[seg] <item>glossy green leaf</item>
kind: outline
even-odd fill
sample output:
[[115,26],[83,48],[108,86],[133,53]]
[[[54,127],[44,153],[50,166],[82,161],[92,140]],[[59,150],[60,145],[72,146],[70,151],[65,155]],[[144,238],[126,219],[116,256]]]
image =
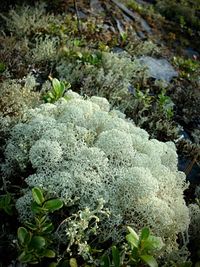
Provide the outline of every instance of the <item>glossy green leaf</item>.
[[127,226],[128,231],[130,232],[133,237],[137,240],[139,240],[139,236],[137,234],[131,227]]
[[53,88],[56,94],[56,96],[59,96],[61,88],[61,85],[59,80],[55,78],[53,78],[52,81]]
[[32,223],[26,222],[25,224],[27,228],[28,228],[33,231],[36,231],[37,230],[37,226],[36,225]]
[[65,90],[65,86],[64,82],[60,82],[60,95],[61,93],[60,98],[62,96]]
[[22,245],[28,245],[31,239],[31,235],[27,230],[27,229],[23,227],[19,227],[17,232],[17,236],[19,240]]
[[78,51],[79,52],[76,52],[77,57],[81,59],[83,56],[83,54],[82,53]]
[[114,266],[115,267],[120,267],[120,254],[118,248],[115,246],[113,246],[112,249],[112,255]]
[[101,266],[104,267],[110,267],[110,260],[108,256],[103,256],[101,259]]
[[53,262],[49,264],[48,267],[57,267],[58,265],[58,263],[57,262]]
[[150,255],[141,255],[140,257],[148,266],[153,267],[158,267],[158,264],[154,257]]
[[34,200],[38,205],[42,205],[45,200],[42,192],[40,188],[36,187],[35,186],[32,190],[32,195]]
[[39,214],[40,212],[40,214],[48,211],[49,210],[45,209],[41,206],[40,206],[35,202],[34,201],[31,205],[31,208],[34,213]]
[[139,251],[137,247],[134,247],[131,252],[132,261],[133,260],[137,262],[139,259]]
[[8,193],[5,195],[0,196],[0,210],[4,210],[8,215],[12,215],[13,213],[13,206],[15,205],[11,204],[12,199],[10,194]]
[[31,253],[27,253],[24,251],[19,255],[18,260],[22,263],[29,263],[33,261],[35,261],[36,264],[37,263],[39,262],[37,260],[36,262],[35,259]]
[[44,249],[46,250],[43,252],[43,255],[44,257],[53,258],[57,255],[56,254],[53,250],[48,249]]
[[8,192],[5,197],[5,204],[6,206],[10,204],[11,200],[11,196]]
[[67,89],[71,88],[71,84],[68,82],[66,82],[65,85],[65,90],[69,90]]
[[59,210],[61,207],[62,209],[63,203],[60,199],[59,199],[51,199],[53,200],[49,200],[44,203],[43,207],[49,211],[50,212],[54,212],[52,211]]
[[41,228],[42,232],[48,234],[46,233],[51,233],[54,229],[54,227],[52,223],[50,222],[45,224],[43,224],[45,225]]
[[163,247],[163,243],[160,237],[157,237],[150,235],[149,236],[145,241],[144,240],[143,247],[146,251],[157,250],[161,249]]
[[134,247],[138,247],[139,243],[139,237],[135,231],[130,227],[127,227],[130,233],[127,235],[126,234],[126,239],[130,245]]
[[70,263],[70,267],[78,267],[78,266],[77,262],[75,258],[70,258],[69,265]]
[[13,216],[13,213],[12,206],[6,206],[5,205],[4,210],[7,214],[11,216],[12,214]]
[[147,228],[143,228],[141,232],[140,239],[143,240],[147,239],[149,237],[150,233],[149,229]]
[[43,247],[47,244],[46,243],[45,239],[41,236],[33,236],[29,245],[31,249],[32,248],[36,250],[39,250],[43,248],[45,248]]

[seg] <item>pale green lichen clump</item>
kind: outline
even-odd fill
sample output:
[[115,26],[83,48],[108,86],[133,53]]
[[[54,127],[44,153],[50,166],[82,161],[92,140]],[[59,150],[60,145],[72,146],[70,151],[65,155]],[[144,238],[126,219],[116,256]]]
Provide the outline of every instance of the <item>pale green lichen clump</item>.
[[[174,144],[170,142],[164,143],[154,139],[150,140],[147,132],[135,126],[133,122],[126,120],[120,111],[110,110],[110,106],[106,98],[92,97],[86,100],[76,93],[69,92],[70,100],[61,99],[54,104],[42,104],[37,108],[29,110],[24,118],[24,122],[17,125],[13,128],[11,137],[7,144],[5,153],[6,161],[3,167],[4,175],[8,178],[15,175],[20,171],[25,172],[26,168],[32,164],[33,173],[26,178],[26,182],[30,188],[37,186],[42,188],[51,195],[61,198],[68,207],[73,204],[77,211],[87,208],[95,209],[99,198],[104,199],[106,208],[110,210],[110,218],[99,224],[101,235],[98,239],[119,238],[116,234],[117,226],[130,225],[137,230],[144,226],[150,227],[153,233],[162,238],[168,252],[178,249],[177,236],[187,230],[189,223],[189,212],[183,197],[183,191],[187,187],[184,174],[177,170],[177,156]],[[29,204],[29,196],[18,199],[17,207],[22,220],[30,216],[29,211],[22,207]]]

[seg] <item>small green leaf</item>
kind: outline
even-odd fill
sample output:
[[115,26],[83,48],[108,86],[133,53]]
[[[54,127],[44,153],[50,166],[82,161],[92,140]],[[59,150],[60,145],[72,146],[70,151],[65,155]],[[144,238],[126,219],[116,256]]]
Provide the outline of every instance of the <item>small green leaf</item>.
[[130,227],[127,227],[130,233],[131,234],[126,235],[126,239],[131,246],[138,248],[139,242],[139,237],[135,231]]
[[59,95],[61,98],[65,90],[65,86],[64,82],[60,82],[60,95]]
[[18,238],[21,244],[24,245],[28,245],[31,239],[31,235],[27,230],[27,229],[23,227],[19,227],[17,233]]
[[0,196],[0,210],[4,210],[4,213],[5,211],[8,215],[12,215],[13,213],[13,206],[15,206],[11,203],[12,199],[10,194],[8,193],[5,195]]
[[112,249],[112,255],[114,266],[115,267],[120,267],[120,254],[118,248],[115,246],[113,246]]
[[34,201],[31,205],[31,210],[32,208],[33,213],[37,214],[41,213],[39,214],[43,213],[48,212],[47,208],[46,210],[41,206],[40,206],[35,202]]
[[70,267],[78,267],[78,266],[77,262],[75,258],[70,258],[69,265],[70,263]]
[[132,260],[134,260],[136,263],[139,259],[139,252],[140,252],[137,247],[133,247],[133,248],[131,252]]
[[43,231],[41,232],[48,234],[46,233],[51,233],[54,229],[54,227],[52,223],[51,222],[49,223],[44,224],[44,225],[41,230]]
[[71,84],[69,82],[65,82],[65,90],[69,90],[67,89],[71,88]]
[[39,250],[43,248],[46,244],[46,243],[45,239],[41,236],[33,236],[29,245],[30,245],[30,247],[36,250]]
[[4,211],[9,215],[11,215],[9,216],[13,215],[13,213],[12,206],[6,206],[8,207],[4,207]]
[[77,57],[81,59],[83,56],[83,54],[81,52],[77,51],[76,53]]
[[40,188],[36,187],[35,186],[32,190],[32,195],[34,200],[38,205],[42,205],[45,200],[42,192]]
[[[30,253],[27,253],[24,251],[19,255],[18,260],[22,263],[29,263],[33,261],[34,259],[35,262],[35,257]],[[34,263],[38,263],[38,261],[37,261]]]
[[5,197],[5,204],[6,206],[10,204],[11,200],[11,196],[8,192]]
[[46,222],[50,222],[49,221],[46,215],[45,215],[41,217],[39,221],[40,221],[40,224],[46,224]]
[[108,256],[103,256],[101,259],[101,266],[104,267],[110,267],[110,260]]
[[56,262],[52,262],[47,266],[50,267],[57,267],[58,265],[58,263]]
[[49,211],[50,212],[54,212],[52,211],[59,210],[61,207],[62,209],[63,203],[60,199],[59,199],[51,199],[53,200],[49,200],[44,203],[43,207]]
[[143,228],[141,232],[140,239],[143,240],[147,239],[149,237],[150,233],[149,229],[147,228]]
[[154,257],[150,255],[141,255],[140,258],[147,264],[149,265],[147,266],[154,267],[158,267],[158,264]]
[[52,81],[53,88],[56,94],[56,96],[59,96],[60,95],[61,85],[59,80],[55,78],[53,78]]
[[43,256],[49,258],[53,258],[57,255],[56,254],[53,250],[47,249],[45,249],[44,253],[43,251]]
[[143,247],[146,251],[157,250],[161,249],[163,246],[164,245],[161,238],[159,237],[157,237],[150,235],[149,236],[145,241],[144,240]]
[[32,223],[26,222],[25,224],[27,228],[28,228],[33,231],[36,231],[37,230],[37,226],[36,225]]
[[127,226],[128,231],[130,232],[133,237],[137,240],[139,240],[139,236],[137,234],[131,227]]

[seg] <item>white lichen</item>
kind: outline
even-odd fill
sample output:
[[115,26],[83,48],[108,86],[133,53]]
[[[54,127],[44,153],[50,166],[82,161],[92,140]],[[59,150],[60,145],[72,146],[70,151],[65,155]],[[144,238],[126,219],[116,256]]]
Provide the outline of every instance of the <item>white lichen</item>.
[[[116,235],[117,228],[123,225],[130,224],[136,231],[145,226],[150,227],[154,234],[160,236],[166,244],[166,251],[178,250],[177,238],[178,234],[187,230],[189,225],[189,212],[183,197],[183,192],[187,186],[185,179],[185,175],[177,170],[177,156],[174,144],[160,142],[154,139],[150,140],[147,132],[137,127],[129,120],[125,119],[122,113],[110,109],[109,103],[104,99],[95,97],[85,100],[78,95],[71,92],[72,97],[68,100],[61,99],[54,104],[44,104],[35,109],[29,110],[25,117],[24,123],[16,125],[13,129],[5,151],[6,162],[3,169],[4,175],[8,180],[10,175],[31,165],[35,169],[35,173],[27,177],[26,181],[30,189],[35,186],[40,187],[53,196],[61,198],[69,208],[74,203],[73,210],[95,209],[98,199],[104,199],[106,208],[110,209],[110,218],[101,222],[100,227],[101,236],[97,236],[99,240],[111,238],[118,242],[122,236],[120,231]],[[22,219],[29,216],[26,206],[29,195],[18,200],[17,208]]]

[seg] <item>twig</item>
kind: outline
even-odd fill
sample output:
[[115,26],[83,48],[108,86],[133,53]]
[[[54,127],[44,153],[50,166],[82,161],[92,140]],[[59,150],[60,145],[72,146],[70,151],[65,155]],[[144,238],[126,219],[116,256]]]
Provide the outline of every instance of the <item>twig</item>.
[[75,0],[74,1],[74,7],[77,17],[77,27],[80,34],[81,32],[80,18],[79,13],[77,5],[77,1]]

